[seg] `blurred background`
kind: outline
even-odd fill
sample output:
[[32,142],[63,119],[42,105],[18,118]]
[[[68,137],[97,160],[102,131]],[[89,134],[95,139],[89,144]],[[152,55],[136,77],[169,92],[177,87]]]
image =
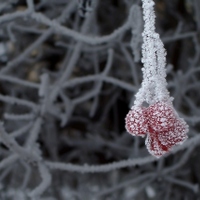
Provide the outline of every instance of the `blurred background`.
[[173,104],[180,116],[184,118],[190,126],[189,139],[181,146],[159,160],[149,154],[144,143],[144,138],[133,137],[126,132],[124,119],[134,100],[134,96],[140,87],[142,79],[141,49],[143,25],[141,1],[137,0],[0,0],[0,114],[4,129],[0,127],[0,200],[137,200],[192,200],[200,199],[199,185],[200,181],[200,134],[200,60],[200,0],[155,0],[156,30],[160,35],[167,52],[167,74],[168,88],[171,95],[174,99]]

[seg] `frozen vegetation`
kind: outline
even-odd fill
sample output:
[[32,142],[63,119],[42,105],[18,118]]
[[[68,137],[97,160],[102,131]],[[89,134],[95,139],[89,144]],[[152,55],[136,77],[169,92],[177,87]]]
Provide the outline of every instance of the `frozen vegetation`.
[[[199,200],[200,194],[199,188],[200,180],[200,91],[200,0],[155,0],[155,22],[157,43],[159,51],[157,51],[159,66],[163,66],[166,70],[157,72],[161,78],[152,80],[148,66],[154,66],[153,58],[147,61],[143,57],[146,49],[151,47],[143,45],[142,33],[144,29],[142,2],[152,2],[149,0],[0,0],[0,113],[1,117],[0,130],[0,200],[162,200]],[[185,127],[189,126],[189,132],[173,139],[177,144],[188,138],[183,144],[175,146],[162,138],[169,136],[167,132],[159,136],[166,142],[165,147],[170,148],[159,159],[149,153],[145,145],[145,139],[141,137],[133,137],[125,130],[125,118],[131,107],[140,104],[140,89],[143,82],[145,65],[148,79],[152,81],[147,90],[142,90],[146,103],[150,105],[163,98],[175,109],[176,120],[183,122]],[[161,128],[153,120],[150,128],[156,130]],[[166,59],[158,55],[165,55],[162,41],[167,52]],[[152,111],[151,120],[157,119]],[[157,89],[157,80],[162,84]],[[163,122],[166,118],[162,118],[158,120]],[[152,102],[152,90],[154,98]],[[152,148],[151,144],[148,149]]]

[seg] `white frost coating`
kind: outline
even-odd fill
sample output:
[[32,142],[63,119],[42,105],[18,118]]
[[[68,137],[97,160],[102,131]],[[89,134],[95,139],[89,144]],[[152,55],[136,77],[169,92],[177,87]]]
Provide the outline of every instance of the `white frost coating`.
[[39,163],[38,166],[42,180],[42,181],[39,186],[37,186],[34,190],[30,192],[29,196],[33,198],[37,198],[38,199],[40,195],[42,195],[46,189],[50,186],[52,178],[51,174],[50,174],[49,170],[46,166],[45,164],[41,163]]
[[144,30],[142,34],[143,39],[142,52],[142,60],[143,66],[142,70],[143,74],[143,80],[142,85],[140,89],[136,95],[136,99],[134,103],[136,106],[142,105],[143,102],[150,104],[154,103],[158,101],[164,101],[170,103],[172,102],[172,98],[170,98],[169,93],[166,87],[167,86],[166,77],[166,68],[165,70],[166,62],[166,52],[163,44],[158,33],[155,32],[155,21],[154,4],[153,0],[142,0],[143,4],[143,12],[144,26]]

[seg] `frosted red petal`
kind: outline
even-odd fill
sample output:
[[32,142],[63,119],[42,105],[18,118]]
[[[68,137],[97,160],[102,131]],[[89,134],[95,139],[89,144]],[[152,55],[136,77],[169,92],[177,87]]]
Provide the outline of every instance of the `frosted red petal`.
[[186,140],[188,136],[187,135],[186,133],[188,132],[188,126],[185,122],[185,121],[181,119],[177,119],[175,123],[174,122],[174,126],[170,128],[170,130],[164,132],[160,132],[158,135],[158,139],[161,143],[169,148],[169,149],[176,145],[181,144]]
[[170,130],[171,126],[172,128],[176,122],[176,119],[177,117],[174,110],[172,106],[164,102],[158,102],[148,107],[148,112],[147,110],[148,119],[149,117],[148,123],[151,128],[156,131],[166,131]]
[[149,152],[156,157],[160,157],[169,151],[170,151],[173,146],[183,143],[187,138],[186,132],[187,134],[188,130],[188,127],[185,121],[179,118],[180,119],[176,119],[176,120],[172,127],[168,130],[163,132],[159,132],[155,131],[151,128],[149,128],[150,131],[148,135],[147,136],[145,143]]
[[142,107],[135,107],[137,106],[133,107],[132,108],[127,115],[125,119],[126,127],[127,132],[135,136],[145,136],[145,135],[148,131],[148,127],[146,113],[146,108]]
[[145,142],[147,149],[149,152],[149,153],[158,158],[160,157],[169,151],[168,147],[162,144],[158,139],[158,133],[154,132],[155,133],[148,134],[146,139]]

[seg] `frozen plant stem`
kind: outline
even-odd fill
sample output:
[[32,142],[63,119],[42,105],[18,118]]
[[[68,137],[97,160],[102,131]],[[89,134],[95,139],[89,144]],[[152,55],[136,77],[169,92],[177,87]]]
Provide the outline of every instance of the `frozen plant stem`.
[[150,104],[154,103],[158,101],[166,101],[171,104],[172,99],[169,95],[169,93],[166,87],[167,86],[166,77],[166,68],[165,70],[166,62],[166,53],[162,42],[158,33],[155,32],[155,21],[154,4],[153,0],[142,0],[143,4],[143,12],[144,26],[144,30],[142,34],[143,39],[142,52],[142,62],[144,66],[142,70],[143,74],[143,79],[142,86],[136,96],[135,105],[142,105],[143,102]]
[[[172,100],[167,89],[166,74],[166,53],[162,42],[158,33],[155,32],[155,21],[154,4],[153,0],[142,0],[143,7],[144,30],[142,35],[143,39],[142,52],[142,62],[144,66],[142,70],[143,72],[143,79],[141,87],[138,92],[135,96],[136,98],[133,106],[129,112],[126,117],[126,128],[129,133],[135,136],[140,136],[144,137],[147,133],[147,137],[145,141],[147,148],[150,153],[158,158],[171,150],[171,148],[178,144],[182,144],[187,138],[188,127],[185,121],[179,117],[177,113],[174,109],[172,104]],[[148,104],[148,107],[143,106],[145,102]]]

